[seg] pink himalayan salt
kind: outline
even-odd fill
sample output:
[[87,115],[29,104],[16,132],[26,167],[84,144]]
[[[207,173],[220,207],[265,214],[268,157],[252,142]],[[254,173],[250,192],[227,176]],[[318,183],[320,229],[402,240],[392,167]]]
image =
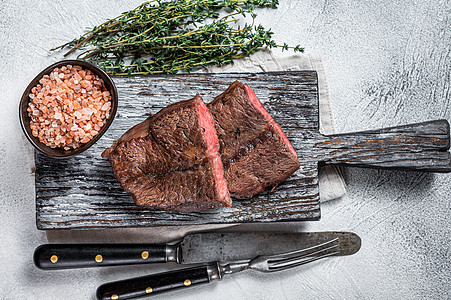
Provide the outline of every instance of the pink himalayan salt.
[[101,108],[102,111],[106,111],[110,109],[111,107],[111,102],[106,102]]
[[31,90],[29,106],[27,110],[31,119],[30,124],[33,136],[38,137],[40,141],[53,148],[60,147],[66,150],[79,147],[81,143],[86,143],[98,134],[105,121],[109,117],[111,109],[111,95],[106,89],[102,80],[90,71],[78,66],[67,65],[60,68],[56,68],[48,75],[44,75],[40,80],[38,85]]

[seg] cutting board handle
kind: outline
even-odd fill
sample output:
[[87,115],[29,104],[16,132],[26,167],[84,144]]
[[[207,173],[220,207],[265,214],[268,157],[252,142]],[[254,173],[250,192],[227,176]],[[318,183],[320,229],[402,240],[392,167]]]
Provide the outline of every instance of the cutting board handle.
[[450,126],[447,120],[437,120],[426,122],[368,131],[345,134],[341,134],[330,136],[325,136],[325,140],[316,144],[316,147],[320,148],[323,155],[321,162],[328,164],[338,164],[376,168],[389,168],[438,172],[451,172],[451,159],[450,152],[446,151],[450,148]]

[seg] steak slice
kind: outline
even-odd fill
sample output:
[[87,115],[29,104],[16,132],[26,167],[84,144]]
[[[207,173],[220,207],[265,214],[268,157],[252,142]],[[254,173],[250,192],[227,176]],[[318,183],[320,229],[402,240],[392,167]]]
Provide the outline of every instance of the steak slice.
[[196,95],[193,99],[172,104],[151,116],[125,133],[112,147],[105,150],[102,156],[108,157],[114,173],[124,190],[130,193],[137,205],[185,212],[198,211],[206,209],[231,206],[231,201],[223,174],[223,167],[218,151],[219,147],[213,118],[200,96]]
[[225,177],[231,197],[239,198],[249,198],[263,191],[268,187],[275,187],[293,174],[300,166],[296,152],[281,128],[265,109],[250,87],[236,80],[227,90],[217,97],[207,106],[215,119],[215,124],[220,146],[220,153],[224,168]]

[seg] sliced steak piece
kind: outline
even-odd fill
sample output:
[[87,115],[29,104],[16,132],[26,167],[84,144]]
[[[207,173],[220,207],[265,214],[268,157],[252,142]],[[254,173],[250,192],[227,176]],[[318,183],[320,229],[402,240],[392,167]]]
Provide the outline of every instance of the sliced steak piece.
[[296,152],[281,128],[265,109],[250,87],[236,80],[227,90],[217,97],[207,106],[215,119],[215,126],[219,140],[221,157],[224,167],[227,184],[232,197],[241,198],[249,198],[261,192],[268,187],[274,187],[284,181],[294,173],[300,166]]
[[213,119],[201,97],[198,95],[191,100],[183,101],[170,105],[129,130],[110,148],[104,151],[102,157],[108,157],[114,173],[124,190],[131,194],[137,205],[186,212],[222,207],[231,207],[231,201],[223,174],[223,166],[218,152],[219,146]]

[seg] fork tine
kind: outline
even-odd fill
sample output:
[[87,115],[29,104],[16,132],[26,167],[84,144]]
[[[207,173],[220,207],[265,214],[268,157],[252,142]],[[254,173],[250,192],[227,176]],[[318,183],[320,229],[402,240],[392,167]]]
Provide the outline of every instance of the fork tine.
[[279,266],[275,265],[276,266],[269,266],[268,271],[272,272],[273,271],[279,271],[291,268],[309,263],[326,257],[332,256],[339,253],[338,251],[334,252],[330,252],[320,256],[311,257],[310,259],[305,259],[305,257],[296,259],[297,260],[292,260],[290,264],[279,264]]
[[330,248],[338,247],[338,243],[333,246],[328,246],[335,243],[336,242],[338,242],[338,238],[335,238],[324,243],[307,248],[279,254],[270,256],[268,258],[268,263],[273,262],[285,261],[290,259],[292,258],[307,257],[312,255],[317,254],[325,250],[330,250]]
[[298,266],[305,264],[330,256],[334,255],[339,253],[339,251],[329,251],[332,250],[337,250],[338,246],[338,238],[336,238],[321,244],[308,248],[294,251],[277,255],[266,257],[267,271],[278,271]]
[[[275,266],[281,265],[292,262],[293,261],[297,261],[301,259],[305,259],[311,257],[316,257],[320,254],[325,253],[329,253],[326,251],[331,250],[336,250],[337,247],[338,249],[338,245],[335,245],[330,247],[318,250],[317,251],[306,254],[288,257],[284,259],[270,260],[268,260],[268,263]],[[337,252],[339,251],[334,251]]]

